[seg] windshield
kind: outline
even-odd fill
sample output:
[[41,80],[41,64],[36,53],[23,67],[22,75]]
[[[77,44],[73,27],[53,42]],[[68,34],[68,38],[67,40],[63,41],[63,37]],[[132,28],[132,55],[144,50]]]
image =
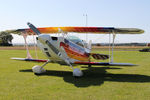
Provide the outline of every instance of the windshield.
[[84,45],[83,40],[82,40],[79,38],[75,36],[68,36],[67,38],[68,40],[73,42],[74,43],[83,47],[84,47]]

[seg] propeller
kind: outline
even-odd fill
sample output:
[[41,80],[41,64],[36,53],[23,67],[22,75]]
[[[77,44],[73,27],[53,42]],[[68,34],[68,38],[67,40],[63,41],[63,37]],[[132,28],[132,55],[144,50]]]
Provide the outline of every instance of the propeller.
[[41,33],[40,32],[35,26],[28,22],[27,24],[35,34],[40,35]]

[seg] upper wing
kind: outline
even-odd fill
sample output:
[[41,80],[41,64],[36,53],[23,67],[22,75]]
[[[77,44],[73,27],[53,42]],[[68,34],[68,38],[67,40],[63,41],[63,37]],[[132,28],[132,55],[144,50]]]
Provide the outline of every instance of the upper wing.
[[[144,30],[136,28],[122,28],[106,27],[45,27],[41,28],[37,28],[40,32],[44,34],[48,34],[61,33],[62,31],[64,32],[68,32],[83,33],[87,33],[102,34],[109,34],[113,32],[115,32],[117,34],[139,34],[144,33]],[[27,28],[26,29],[22,29],[10,30],[6,30],[7,32],[12,33],[20,34],[21,32],[25,32],[29,34],[30,36],[30,34],[34,34],[34,33],[31,29]]]

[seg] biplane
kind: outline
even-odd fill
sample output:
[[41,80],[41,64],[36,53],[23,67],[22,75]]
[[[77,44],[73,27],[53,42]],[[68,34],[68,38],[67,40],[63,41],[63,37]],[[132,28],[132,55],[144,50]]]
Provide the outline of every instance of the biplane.
[[[47,58],[47,60],[39,59],[33,59],[30,55],[27,47],[27,58],[13,58],[11,59],[26,61],[43,62],[45,63],[41,66],[37,65],[32,67],[32,71],[36,74],[40,74],[45,72],[46,71],[43,67],[49,63],[57,63],[61,65],[67,65],[71,67],[73,71],[73,76],[78,76],[78,77],[83,75],[83,73],[79,68],[75,68],[72,66],[77,65],[88,65],[90,68],[92,65],[107,66],[133,66],[136,64],[126,63],[115,63],[113,60],[113,51],[115,38],[116,34],[140,34],[145,32],[141,29],[133,28],[124,28],[104,27],[50,27],[36,28],[33,24],[29,23],[26,24],[30,27],[29,28],[12,30],[7,31],[11,33],[23,34],[26,43],[26,35],[37,35],[36,40],[37,42],[37,46],[40,48]],[[74,36],[70,36],[66,37],[66,35],[69,33],[84,33],[89,34],[87,33],[94,34],[113,34],[112,49],[112,54],[110,58],[110,55],[103,54],[91,53],[91,42],[87,43],[79,38]],[[97,60],[101,60],[112,59],[108,62],[93,62],[91,61],[91,57],[92,57]],[[62,36],[52,36],[49,34],[62,34]]]

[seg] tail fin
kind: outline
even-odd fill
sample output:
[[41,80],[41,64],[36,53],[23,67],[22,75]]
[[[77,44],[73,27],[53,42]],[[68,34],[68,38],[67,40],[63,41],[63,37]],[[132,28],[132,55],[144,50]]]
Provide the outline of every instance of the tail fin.
[[40,35],[41,33],[40,32],[35,26],[28,22],[27,24],[35,34]]

